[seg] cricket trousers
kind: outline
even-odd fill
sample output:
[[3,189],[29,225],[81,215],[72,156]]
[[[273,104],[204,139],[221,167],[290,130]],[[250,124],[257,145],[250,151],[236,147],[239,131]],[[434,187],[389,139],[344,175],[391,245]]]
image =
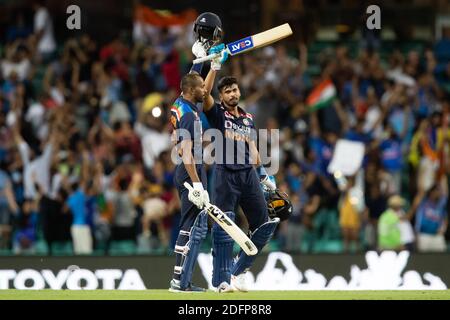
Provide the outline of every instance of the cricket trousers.
[[267,205],[260,184],[260,180],[254,167],[237,170],[231,170],[216,164],[214,172],[212,191],[212,202],[224,212],[229,211],[236,212],[238,205],[241,207],[248,221],[250,231],[253,231],[264,223],[268,221],[268,216]]

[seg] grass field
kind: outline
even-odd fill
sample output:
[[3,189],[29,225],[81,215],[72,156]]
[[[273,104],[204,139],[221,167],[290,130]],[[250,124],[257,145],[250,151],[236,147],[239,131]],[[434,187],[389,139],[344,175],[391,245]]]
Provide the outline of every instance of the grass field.
[[111,290],[76,291],[62,290],[58,291],[54,290],[40,290],[36,291],[30,290],[0,290],[0,300],[450,300],[450,290],[434,291],[254,291],[246,293],[235,293],[219,294],[214,292],[198,293],[171,293],[166,290],[119,291]]

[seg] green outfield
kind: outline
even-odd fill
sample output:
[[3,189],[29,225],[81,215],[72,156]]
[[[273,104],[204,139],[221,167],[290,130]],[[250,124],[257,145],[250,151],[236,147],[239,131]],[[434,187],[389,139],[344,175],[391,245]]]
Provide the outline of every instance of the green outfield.
[[213,292],[199,293],[171,293],[166,290],[119,291],[113,290],[72,291],[66,290],[25,290],[0,290],[0,300],[450,300],[450,290],[430,291],[256,291],[245,293],[233,293],[221,294]]

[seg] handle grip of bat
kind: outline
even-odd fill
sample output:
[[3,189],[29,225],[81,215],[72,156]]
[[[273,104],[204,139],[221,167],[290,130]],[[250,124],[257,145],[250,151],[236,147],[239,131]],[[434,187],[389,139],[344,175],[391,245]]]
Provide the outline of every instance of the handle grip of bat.
[[[210,54],[204,57],[198,58],[194,60],[193,59],[193,64],[197,64],[212,60],[213,59],[220,56],[221,54],[221,52],[217,52],[217,53]],[[227,51],[229,55],[230,53],[230,52],[228,48],[225,48],[226,52]]]
[[211,54],[204,57],[198,58],[194,60],[193,59],[193,64],[197,64],[212,60],[213,59],[219,56],[221,54],[219,53],[213,53],[215,54]]
[[188,182],[184,182],[184,184],[185,188],[189,190],[189,191],[193,190],[193,188]]

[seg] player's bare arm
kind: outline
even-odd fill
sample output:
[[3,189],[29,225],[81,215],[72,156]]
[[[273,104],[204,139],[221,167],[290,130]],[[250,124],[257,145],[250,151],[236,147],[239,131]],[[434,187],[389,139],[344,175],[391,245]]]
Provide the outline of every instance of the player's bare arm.
[[251,163],[254,163],[256,168],[261,166],[262,162],[261,161],[260,155],[256,145],[256,142],[252,140],[250,142],[249,140],[250,158]]
[[203,111],[209,111],[212,107],[214,104],[214,99],[211,93],[214,83],[217,72],[216,70],[210,69],[205,80],[206,97],[205,98],[203,105]]
[[192,140],[185,140],[181,141],[181,150],[182,148],[181,157],[184,165],[189,176],[194,183],[199,182],[201,182],[196,170],[195,164],[195,160],[191,150],[193,145]]

